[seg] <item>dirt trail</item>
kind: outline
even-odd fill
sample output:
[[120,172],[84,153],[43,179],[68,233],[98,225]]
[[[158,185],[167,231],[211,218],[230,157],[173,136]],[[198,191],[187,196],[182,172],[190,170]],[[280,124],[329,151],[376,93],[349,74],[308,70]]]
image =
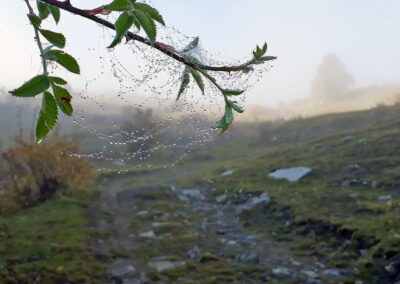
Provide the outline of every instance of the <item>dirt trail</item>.
[[[314,257],[296,257],[285,242],[279,242],[279,236],[272,238],[244,227],[238,216],[241,211],[258,206],[266,206],[270,200],[267,195],[256,196],[246,195],[242,204],[233,204],[224,196],[215,197],[212,189],[201,188],[187,189],[174,188],[173,177],[176,172],[171,172],[141,177],[118,177],[107,180],[103,185],[105,189],[99,200],[92,208],[93,227],[99,232],[96,248],[98,256],[103,256],[104,263],[109,269],[109,276],[104,283],[253,283],[340,283],[344,272],[334,269],[328,269]],[[139,186],[133,186],[132,182],[140,179],[147,179]]]

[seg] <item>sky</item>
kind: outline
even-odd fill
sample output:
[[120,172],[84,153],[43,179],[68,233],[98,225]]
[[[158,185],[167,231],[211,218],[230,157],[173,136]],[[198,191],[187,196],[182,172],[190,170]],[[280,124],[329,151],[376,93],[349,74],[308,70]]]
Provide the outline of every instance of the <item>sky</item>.
[[[245,0],[204,0],[200,1],[186,0],[152,0],[153,5],[160,11],[168,25],[175,27],[188,36],[200,36],[204,47],[214,53],[220,52],[232,58],[240,58],[250,54],[255,45],[266,41],[269,46],[268,54],[278,56],[274,66],[250,92],[247,97],[247,102],[273,106],[277,104],[302,98],[309,95],[312,80],[323,57],[330,53],[336,54],[344,63],[348,72],[354,76],[358,87],[400,82],[400,16],[400,1],[396,0],[379,1],[375,0]],[[6,1],[2,0],[0,12],[0,86],[12,89],[40,71],[37,48],[33,40],[33,31],[26,18],[27,10],[23,0]],[[100,42],[105,46],[99,46],[98,25],[64,12],[59,27],[53,29],[65,32],[68,42],[67,50],[82,60],[82,66],[88,74],[96,68],[95,56],[89,56],[89,49],[104,49],[109,39]],[[73,5],[84,8],[93,8],[108,2],[104,0],[81,1],[71,0]],[[102,82],[110,88],[118,88],[113,82]]]

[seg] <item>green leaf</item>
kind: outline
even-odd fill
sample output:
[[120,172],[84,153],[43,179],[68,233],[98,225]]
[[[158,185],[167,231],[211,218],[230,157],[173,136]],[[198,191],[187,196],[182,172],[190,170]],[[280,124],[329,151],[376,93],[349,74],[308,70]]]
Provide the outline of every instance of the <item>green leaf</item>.
[[49,30],[39,29],[40,33],[52,44],[57,47],[62,48],[64,48],[66,43],[66,39],[64,35],[60,33],[57,33]]
[[263,56],[254,60],[254,64],[263,64],[265,62],[277,59],[277,57],[273,56]]
[[221,90],[224,95],[229,96],[236,96],[240,95],[244,93],[244,91],[240,90],[222,89],[224,90]]
[[225,106],[225,113],[224,115],[218,123],[216,127],[221,129],[221,134],[223,134],[229,127],[233,121],[234,117],[233,114],[232,109],[227,103]]
[[29,14],[27,15],[31,23],[34,27],[39,28],[41,24],[42,20],[41,18],[36,15],[32,14]]
[[46,122],[43,114],[40,111],[36,127],[36,143],[40,143],[41,141],[50,131],[46,125]]
[[178,95],[176,100],[179,100],[180,97],[185,90],[188,85],[190,82],[190,71],[189,67],[185,67],[184,72],[183,72],[181,80],[182,80],[180,88],[179,87]]
[[196,37],[193,41],[188,44],[181,52],[181,53],[185,53],[197,47],[199,43],[199,37]]
[[130,28],[133,25],[134,21],[134,17],[129,14],[130,13],[125,12],[120,15],[115,24],[116,31],[117,33],[113,41],[108,48],[112,48],[114,47],[121,42],[122,39],[125,34]]
[[70,94],[67,90],[61,87],[57,86],[53,84],[52,86],[55,98],[58,106],[62,112],[71,117],[73,110],[71,103],[72,96]]
[[147,4],[143,3],[134,3],[133,5],[135,9],[139,10],[147,14],[154,20],[165,26],[165,23],[162,16],[160,14],[156,9],[152,7]]
[[132,11],[133,14],[138,20],[152,43],[154,43],[156,38],[157,32],[156,26],[153,19],[145,13],[139,10],[136,10]]
[[47,60],[50,60],[55,61],[65,68],[71,72],[76,74],[80,74],[80,68],[76,60],[70,55],[60,50],[50,50],[44,55]]
[[47,18],[49,16],[50,12],[49,5],[46,3],[42,2],[38,0],[37,1],[37,6],[39,13],[40,18],[43,19]]
[[232,123],[234,118],[232,108],[227,104],[226,103],[225,112],[225,121],[227,124],[231,124]]
[[48,92],[45,92],[43,98],[42,103],[42,107],[41,112],[43,113],[46,123],[47,127],[51,130],[56,124],[58,119],[58,110],[56,101],[52,94]]
[[53,17],[55,22],[57,23],[55,24],[58,24],[60,19],[61,14],[60,13],[60,9],[58,7],[51,5],[49,5],[49,9]]
[[127,0],[115,0],[109,4],[104,6],[104,9],[112,11],[127,11],[132,10],[133,7],[131,1]]
[[42,106],[36,128],[36,140],[38,144],[49,132],[56,125],[58,118],[58,111],[57,104],[54,98],[51,93],[45,91],[42,101]]
[[10,92],[13,96],[22,97],[33,97],[43,92],[49,88],[50,84],[50,83],[46,75],[38,75],[22,85],[22,86]]
[[228,100],[226,100],[226,103],[234,110],[239,113],[243,113],[244,111],[237,105],[232,101]]
[[49,80],[54,83],[58,85],[66,85],[67,83],[68,82],[63,79],[59,77],[48,77]]
[[204,89],[205,89],[203,80],[199,72],[196,70],[192,68],[190,68],[190,73],[191,71],[192,76],[196,82],[202,93],[204,94]]

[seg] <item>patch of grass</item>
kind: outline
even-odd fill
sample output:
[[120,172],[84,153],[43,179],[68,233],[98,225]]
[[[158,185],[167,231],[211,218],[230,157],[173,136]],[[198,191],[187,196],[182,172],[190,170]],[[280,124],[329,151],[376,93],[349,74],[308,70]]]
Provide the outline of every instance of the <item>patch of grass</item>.
[[93,253],[90,236],[92,232],[88,228],[88,220],[86,214],[87,201],[80,198],[66,197],[59,197],[24,211],[17,215],[1,220],[3,234],[0,234],[0,283],[33,283],[38,281],[42,283],[70,282],[77,283],[94,283],[103,276],[103,268],[97,263]]

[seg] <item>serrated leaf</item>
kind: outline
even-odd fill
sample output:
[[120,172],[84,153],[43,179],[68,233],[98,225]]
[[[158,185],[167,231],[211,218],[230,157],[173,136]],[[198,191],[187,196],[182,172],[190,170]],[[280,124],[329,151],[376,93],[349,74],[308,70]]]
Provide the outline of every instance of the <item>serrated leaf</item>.
[[73,110],[71,103],[72,96],[70,94],[67,90],[61,87],[57,86],[53,84],[52,86],[55,98],[58,106],[62,112],[71,117]]
[[78,74],[80,73],[80,68],[76,60],[70,55],[60,50],[50,50],[44,55],[47,60],[50,60],[55,61],[68,70],[73,73]]
[[134,3],[133,6],[134,8],[143,12],[147,14],[154,20],[165,26],[165,23],[162,16],[161,15],[156,9],[147,4],[143,3]]
[[43,98],[42,103],[42,107],[41,111],[45,119],[47,127],[51,130],[56,124],[58,119],[58,110],[56,101],[52,94],[48,92],[45,92]]
[[41,24],[42,20],[41,18],[36,15],[32,14],[29,14],[27,15],[31,23],[34,27],[39,28]]
[[196,70],[192,68],[190,68],[190,73],[191,71],[192,76],[196,82],[202,93],[204,93],[204,89],[205,89],[203,80],[199,72]]
[[234,110],[239,113],[243,113],[244,111],[237,105],[232,101],[228,100],[226,100],[226,103]]
[[221,129],[221,134],[223,134],[229,127],[233,121],[234,117],[233,115],[232,108],[228,105],[230,104],[226,104],[225,107],[225,111],[224,115],[218,123],[216,127]]
[[52,76],[47,78],[49,79],[49,80],[54,83],[58,85],[66,85],[67,83],[68,82],[63,79],[59,77],[56,77]]
[[47,18],[49,16],[50,12],[49,5],[46,3],[42,2],[38,0],[37,1],[37,6],[39,13],[40,18],[43,19]]
[[135,10],[133,11],[132,12],[135,17],[136,17],[139,22],[141,26],[144,30],[152,43],[154,43],[156,39],[157,31],[156,26],[153,19],[145,13],[139,10]]
[[227,124],[231,124],[232,123],[234,118],[232,108],[227,104],[226,103],[225,110],[225,121]]
[[188,44],[181,52],[184,53],[186,53],[193,49],[197,47],[199,43],[199,37],[196,37],[193,41]]
[[40,33],[52,44],[57,47],[62,48],[64,48],[66,43],[66,39],[64,35],[60,33],[57,33],[49,30],[39,29]]
[[56,24],[58,24],[60,19],[61,14],[60,13],[60,9],[58,7],[51,5],[49,5],[49,8],[50,12],[52,15]]
[[104,9],[112,11],[127,11],[132,10],[133,7],[131,1],[127,0],[115,0],[109,4],[104,6]]
[[185,67],[184,71],[181,78],[181,85],[179,89],[177,99],[175,100],[179,100],[180,97],[185,90],[188,85],[190,82],[190,72],[189,67]]
[[47,136],[47,135],[50,131],[47,126],[46,123],[44,116],[42,113],[43,112],[40,112],[36,126],[36,143],[40,143],[43,138]]
[[224,90],[221,90],[224,95],[229,96],[236,96],[240,95],[244,93],[244,91],[240,90],[222,89]]
[[125,12],[120,15],[115,24],[115,28],[117,33],[113,41],[108,48],[112,48],[114,47],[121,42],[122,39],[125,34],[130,28],[133,25],[134,21],[134,17],[129,14],[130,13]]
[[50,84],[50,83],[46,75],[38,75],[22,85],[22,86],[10,92],[13,96],[22,97],[33,97],[43,92],[49,88]]

